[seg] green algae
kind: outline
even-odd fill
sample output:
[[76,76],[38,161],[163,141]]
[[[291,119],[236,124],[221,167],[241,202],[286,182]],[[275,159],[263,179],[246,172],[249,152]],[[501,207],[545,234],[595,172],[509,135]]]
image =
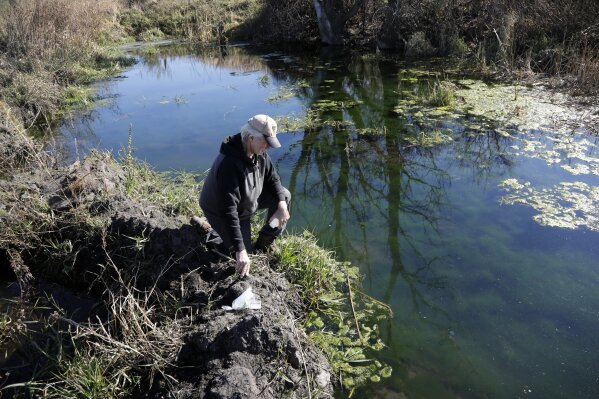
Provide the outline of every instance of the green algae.
[[500,198],[500,203],[509,205],[518,204],[529,206],[538,212],[533,218],[540,225],[570,229],[586,228],[593,231],[599,231],[599,187],[591,186],[583,182],[563,182],[553,187],[547,188],[534,188],[530,182],[522,182],[514,178],[501,181],[500,186],[507,194]]
[[434,129],[432,130],[423,130],[418,134],[414,136],[403,136],[402,139],[406,142],[413,146],[425,148],[430,148],[449,143],[455,140],[449,135],[444,133],[438,129]]
[[[272,103],[276,103],[283,102],[300,95],[303,90],[307,89],[311,86],[307,81],[302,79],[298,79],[298,80],[292,83],[280,85],[277,90],[270,96],[265,99],[266,102]],[[259,79],[259,84],[265,88],[269,83],[268,75],[265,75]]]
[[296,94],[295,90],[293,86],[286,85],[282,85],[273,95],[265,99],[266,102],[272,103],[276,103],[285,101],[293,98]]

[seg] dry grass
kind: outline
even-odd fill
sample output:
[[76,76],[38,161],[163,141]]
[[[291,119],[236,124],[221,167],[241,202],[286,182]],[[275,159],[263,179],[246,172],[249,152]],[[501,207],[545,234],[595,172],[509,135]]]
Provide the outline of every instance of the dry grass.
[[[47,343],[45,347],[34,345],[31,355],[40,367],[30,382],[16,384],[10,388],[27,391],[34,397],[45,398],[130,398],[136,388],[148,388],[158,374],[166,384],[175,380],[167,373],[175,368],[176,356],[181,345],[183,334],[188,331],[189,319],[177,320],[169,316],[169,299],[154,288],[143,292],[136,289],[134,279],[125,280],[108,255],[109,261],[103,274],[96,282],[104,285],[106,299],[103,303],[106,315],[83,323],[77,323],[63,316],[60,310],[55,311],[47,320],[41,320]],[[0,319],[0,329],[4,327],[6,317]]]
[[164,0],[157,2],[143,1],[137,2],[121,16],[120,21],[130,35],[139,40],[154,40],[164,36],[182,38],[201,44],[213,43],[226,44],[230,39],[239,37],[238,29],[242,23],[248,23],[259,11],[261,7],[261,2],[257,0]]
[[95,77],[106,76],[122,63],[123,59],[107,53],[101,46],[115,26],[120,4],[118,0],[86,0],[75,2],[67,0],[24,0],[7,5],[0,16],[0,79],[1,85],[0,98],[9,105],[20,110],[20,116],[26,126],[41,121],[48,122],[59,109],[64,106],[64,97],[63,88],[73,84],[90,82],[90,70],[104,70],[105,74],[91,74]]

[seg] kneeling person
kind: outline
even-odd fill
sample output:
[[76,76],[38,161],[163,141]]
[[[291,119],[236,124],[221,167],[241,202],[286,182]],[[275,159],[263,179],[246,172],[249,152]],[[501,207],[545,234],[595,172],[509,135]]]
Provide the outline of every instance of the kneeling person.
[[226,248],[236,253],[236,269],[243,277],[249,272],[250,264],[248,252],[252,252],[250,216],[260,209],[268,209],[267,224],[261,229],[255,249],[265,249],[282,231],[290,216],[288,209],[290,201],[290,192],[281,185],[279,177],[266,150],[270,147],[279,148],[281,145],[276,136],[277,126],[273,119],[265,115],[256,115],[248,120],[239,133],[225,139],[204,183],[200,198],[200,204],[205,216],[212,227],[221,237]]

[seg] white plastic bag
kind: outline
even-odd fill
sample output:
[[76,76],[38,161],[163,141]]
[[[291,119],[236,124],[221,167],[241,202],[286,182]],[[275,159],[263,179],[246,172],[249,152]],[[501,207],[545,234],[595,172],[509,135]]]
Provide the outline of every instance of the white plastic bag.
[[261,302],[259,298],[252,292],[252,288],[250,287],[244,291],[240,296],[233,301],[232,306],[222,306],[222,309],[229,311],[233,310],[250,309],[256,310],[261,308]]

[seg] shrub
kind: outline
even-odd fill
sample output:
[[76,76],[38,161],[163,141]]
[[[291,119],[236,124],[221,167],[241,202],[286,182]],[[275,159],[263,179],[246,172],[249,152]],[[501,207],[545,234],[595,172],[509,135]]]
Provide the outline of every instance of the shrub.
[[427,38],[424,32],[419,31],[414,33],[410,38],[407,43],[406,48],[406,56],[429,56],[435,54],[435,49]]

